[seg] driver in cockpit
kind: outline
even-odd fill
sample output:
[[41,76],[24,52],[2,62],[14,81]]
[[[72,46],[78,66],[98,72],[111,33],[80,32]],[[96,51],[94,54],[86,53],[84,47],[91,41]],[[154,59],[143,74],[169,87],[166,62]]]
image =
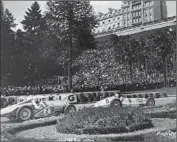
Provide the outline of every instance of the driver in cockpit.
[[33,104],[36,109],[41,109],[46,107],[46,105],[41,99],[41,101],[37,98],[33,98],[32,101]]

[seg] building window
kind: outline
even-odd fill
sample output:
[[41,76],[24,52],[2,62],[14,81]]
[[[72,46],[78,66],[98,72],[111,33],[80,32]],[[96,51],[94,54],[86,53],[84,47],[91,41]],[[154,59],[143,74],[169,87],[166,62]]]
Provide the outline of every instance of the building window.
[[141,22],[141,18],[139,18],[139,22]]
[[153,3],[151,0],[149,3],[150,6],[154,4]]
[[152,8],[150,8],[150,12],[152,13]]

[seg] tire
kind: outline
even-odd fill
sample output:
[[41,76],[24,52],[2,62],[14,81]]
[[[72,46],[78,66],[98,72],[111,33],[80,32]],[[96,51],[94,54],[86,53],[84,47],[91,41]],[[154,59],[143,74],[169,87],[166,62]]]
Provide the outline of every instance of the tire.
[[24,121],[32,119],[33,115],[33,112],[31,108],[27,107],[22,107],[24,108],[20,108],[17,112],[17,120],[22,121]]
[[148,99],[146,103],[146,106],[155,106],[155,100],[151,98],[152,99]]
[[66,107],[64,111],[64,115],[65,113],[66,115],[70,113],[76,112],[76,110],[75,106],[71,105],[70,105]]
[[110,105],[111,108],[118,108],[122,107],[122,105],[121,101],[117,100],[113,100]]

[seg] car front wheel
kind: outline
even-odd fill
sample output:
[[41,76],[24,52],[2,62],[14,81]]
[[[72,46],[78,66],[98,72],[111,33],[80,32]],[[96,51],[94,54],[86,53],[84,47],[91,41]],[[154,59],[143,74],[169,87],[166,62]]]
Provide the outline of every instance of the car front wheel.
[[76,112],[76,108],[74,106],[70,105],[71,106],[67,106],[64,111],[65,114],[67,114],[71,113]]
[[111,108],[120,108],[122,105],[121,101],[117,100],[114,100],[110,105]]
[[146,103],[147,106],[155,106],[155,100],[153,99],[149,99]]
[[31,109],[27,107],[25,107],[20,109],[19,109],[17,113],[17,119],[20,121],[24,121],[28,120],[32,118],[33,114]]

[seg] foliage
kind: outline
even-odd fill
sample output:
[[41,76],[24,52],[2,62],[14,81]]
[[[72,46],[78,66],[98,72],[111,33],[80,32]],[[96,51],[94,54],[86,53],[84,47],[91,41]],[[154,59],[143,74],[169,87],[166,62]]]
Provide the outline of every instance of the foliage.
[[120,131],[127,131],[126,126],[129,126],[135,123],[137,124],[145,122],[150,122],[150,120],[146,116],[141,108],[129,108],[131,107],[124,108],[117,110],[116,108],[110,109],[112,108],[103,108],[99,107],[101,108],[86,108],[78,112],[64,116],[66,117],[61,120],[60,118],[58,121],[57,128],[58,132],[67,133],[81,133],[85,131],[86,132],[90,132],[91,129],[96,131],[96,133],[103,133],[106,131],[100,129],[104,128],[109,128],[111,132],[112,131],[120,129]]
[[15,28],[16,25],[14,21],[15,21],[15,19],[11,12],[8,9],[4,9],[2,1],[0,4],[1,4],[1,48],[0,53],[1,53],[0,57],[1,63],[1,78],[3,85],[7,85],[7,84],[11,83],[12,71],[12,64],[14,57],[13,52],[14,54],[14,46],[15,40],[14,33],[12,29]]
[[31,33],[32,34],[38,34],[39,30],[42,30],[40,29],[44,30],[45,28],[45,19],[42,17],[40,7],[38,3],[39,2],[34,2],[31,6],[29,10],[29,7],[27,12],[26,10],[26,15],[23,17],[26,19],[21,22],[23,24],[24,28],[25,31],[26,29],[26,31]]
[[[94,39],[94,38],[91,32],[96,23],[95,17],[93,14],[92,6],[91,6],[89,1],[48,1],[47,4],[49,12],[46,12],[46,17],[50,22],[52,25],[52,29],[56,29],[57,27],[57,31],[61,34],[57,37],[60,42],[61,47],[59,48],[66,54],[65,56],[65,60],[68,59],[67,63],[68,65],[68,72],[69,86],[69,90],[71,90],[72,86],[72,60],[78,56],[78,53],[80,53],[84,47],[89,48],[87,47],[88,45],[90,49],[91,47],[89,46],[95,46]],[[87,45],[84,43],[87,42]]]
[[[175,82],[175,78],[176,52],[175,48],[176,44],[176,31],[174,27],[169,28],[159,29],[154,33],[149,34],[147,37],[141,37],[123,36],[117,37],[115,34],[111,40],[107,37],[103,37],[102,40],[96,39],[100,42],[95,41],[92,31],[96,24],[97,20],[94,14],[92,7],[88,1],[75,1],[71,2],[57,1],[48,1],[47,6],[48,10],[42,15],[39,4],[35,1],[26,11],[22,22],[24,31],[21,30],[13,31],[16,25],[14,21],[15,19],[12,13],[8,9],[4,9],[2,1],[1,4],[1,27],[2,25],[1,40],[1,68],[2,86],[13,85],[18,86],[31,84],[33,85],[39,83],[41,79],[51,78],[54,75],[67,76],[68,62],[72,68],[70,68],[70,79],[72,75],[74,89],[78,89],[79,90],[89,88],[92,90],[106,84],[110,89],[119,86],[126,86],[125,89],[138,85],[144,87],[144,84],[150,84],[154,85],[163,82],[167,83],[167,80]],[[72,50],[72,57],[70,56]]]

